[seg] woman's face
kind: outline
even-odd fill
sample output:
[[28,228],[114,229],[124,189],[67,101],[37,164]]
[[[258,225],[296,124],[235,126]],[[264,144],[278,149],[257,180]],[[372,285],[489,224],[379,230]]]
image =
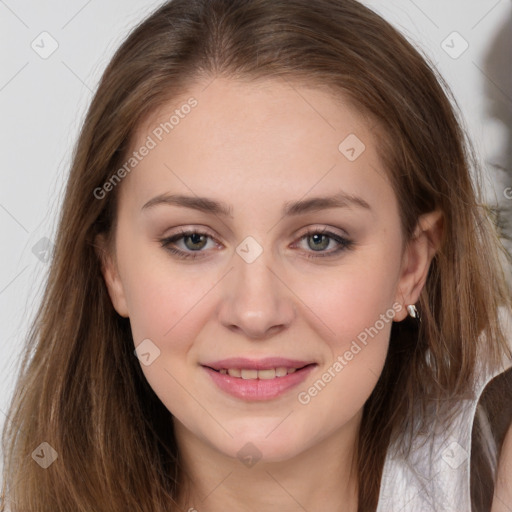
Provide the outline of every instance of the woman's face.
[[129,318],[142,369],[151,387],[173,415],[178,439],[195,441],[233,458],[252,450],[269,461],[285,460],[315,446],[359,419],[363,406],[373,389],[384,365],[392,321],[405,318],[405,304],[416,301],[411,266],[406,264],[397,201],[377,153],[377,134],[358,112],[322,91],[275,80],[247,83],[219,78],[192,86],[183,97],[168,104],[139,129],[132,148],[136,153],[119,188],[118,222],[115,237],[115,254],[104,274],[117,312]]

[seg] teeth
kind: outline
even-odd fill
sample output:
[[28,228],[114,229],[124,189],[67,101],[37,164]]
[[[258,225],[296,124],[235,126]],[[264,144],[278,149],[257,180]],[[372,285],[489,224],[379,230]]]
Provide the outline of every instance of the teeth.
[[256,379],[258,376],[258,370],[254,369],[248,369],[250,370],[242,369],[241,371],[241,375],[242,379]]
[[276,377],[276,370],[274,369],[268,369],[264,370],[259,370],[257,373],[258,378],[264,380],[268,379],[272,379]]
[[261,370],[251,369],[221,369],[218,371],[222,374],[247,380],[252,380],[256,379],[267,380],[273,379],[277,377],[283,377],[289,374],[293,373],[298,369],[294,368],[278,367],[277,368]]

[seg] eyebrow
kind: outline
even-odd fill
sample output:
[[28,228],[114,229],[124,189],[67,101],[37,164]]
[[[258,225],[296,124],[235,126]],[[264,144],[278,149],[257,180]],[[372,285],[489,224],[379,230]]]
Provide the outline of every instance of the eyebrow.
[[[334,208],[360,207],[371,211],[370,205],[362,198],[345,192],[341,192],[337,194],[329,196],[316,197],[295,201],[291,201],[285,202],[282,212],[282,216],[294,216]],[[232,206],[226,204],[207,197],[190,196],[171,194],[162,194],[153,198],[144,204],[142,210],[150,209],[158,205],[164,205],[179,206],[197,210],[208,213],[232,218]]]

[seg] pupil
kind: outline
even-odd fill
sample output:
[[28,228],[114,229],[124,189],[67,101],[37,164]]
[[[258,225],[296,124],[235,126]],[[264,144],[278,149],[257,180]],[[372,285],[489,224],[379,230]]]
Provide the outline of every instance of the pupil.
[[188,237],[186,238],[192,241],[192,245],[197,246],[199,243],[200,247],[189,247],[189,249],[198,249],[203,247],[204,245],[201,245],[201,239],[205,237],[203,235],[195,233],[191,235],[186,236]]
[[314,240],[314,243],[320,242],[322,238],[324,238],[324,242],[321,246],[317,245],[316,245],[316,249],[315,248],[315,247],[310,247],[315,250],[319,249],[317,248],[324,249],[328,246],[329,241],[328,237],[322,234],[315,234],[310,236],[310,238]]

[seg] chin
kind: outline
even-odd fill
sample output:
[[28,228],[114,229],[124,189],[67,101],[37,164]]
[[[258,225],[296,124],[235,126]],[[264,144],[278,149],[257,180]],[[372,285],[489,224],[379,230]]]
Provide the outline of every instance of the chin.
[[231,432],[234,438],[226,439],[226,445],[216,447],[229,456],[236,458],[243,462],[246,456],[258,459],[262,462],[279,462],[291,459],[296,456],[305,449],[306,440],[302,438],[299,432],[277,426],[279,422],[273,421],[269,428],[268,422],[249,425],[245,424],[241,425],[238,432]]

